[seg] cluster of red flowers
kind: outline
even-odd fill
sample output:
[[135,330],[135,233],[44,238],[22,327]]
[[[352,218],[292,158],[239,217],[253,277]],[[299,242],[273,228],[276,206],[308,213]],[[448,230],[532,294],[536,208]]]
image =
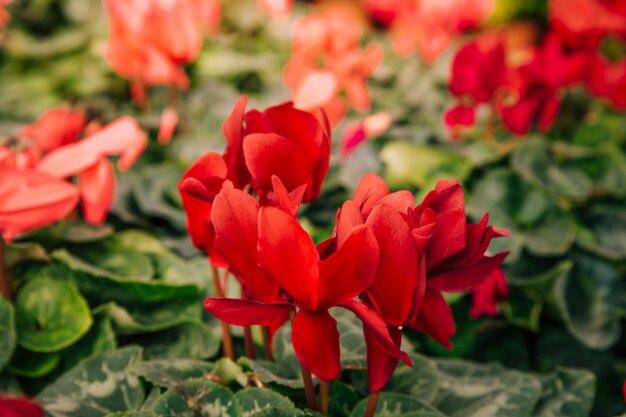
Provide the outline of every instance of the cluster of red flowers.
[[[145,148],[147,141],[136,121],[129,117],[122,117],[102,127],[96,122],[89,123],[83,111],[58,108],[46,112],[37,122],[22,129],[14,136],[0,139],[0,231],[8,243],[18,234],[48,225],[65,217],[75,208],[80,200],[85,221],[94,224],[103,223],[115,196],[115,176],[114,169],[107,156],[119,156],[118,167],[124,170],[132,166]],[[70,181],[75,176],[78,180],[78,186]]]
[[432,62],[447,48],[452,40],[460,34],[474,28],[493,12],[496,0],[361,0],[366,10],[382,25],[388,28],[391,35],[395,52],[405,56],[417,50],[425,61]]
[[452,129],[455,136],[461,128],[474,126],[476,107],[482,104],[488,104],[493,114],[499,117],[504,127],[515,134],[526,134],[535,123],[539,131],[549,131],[558,113],[564,89],[577,85],[584,85],[590,93],[607,100],[618,109],[626,109],[626,56],[612,62],[601,53],[604,41],[622,42],[626,40],[626,5],[623,1],[599,0],[551,0],[549,4],[550,10],[550,29],[536,42],[537,30],[531,26],[513,25],[500,31],[484,34],[462,46],[454,58],[449,89],[459,100],[444,116],[445,121]]
[[485,256],[491,239],[507,233],[487,225],[487,215],[477,224],[467,223],[463,192],[457,180],[441,181],[417,207],[409,190],[391,193],[381,178],[371,174],[363,178],[352,200],[346,201],[338,212],[336,225],[330,238],[316,245],[296,218],[300,203],[317,198],[328,167],[330,136],[323,112],[312,114],[284,104],[262,111],[244,111],[246,102],[242,97],[224,124],[224,131],[228,144],[225,154],[207,153],[192,165],[178,184],[187,214],[189,231],[196,245],[206,250],[214,263],[227,268],[242,283],[243,299],[211,297],[205,300],[205,309],[226,322],[240,326],[263,325],[275,329],[292,317],[292,340],[295,351],[303,366],[324,381],[336,380],[340,371],[339,334],[329,308],[340,307],[350,310],[362,321],[368,348],[368,365],[371,391],[378,391],[385,385],[400,358],[410,364],[407,355],[399,350],[402,330],[405,325],[424,332],[447,348],[455,331],[454,318],[441,292],[474,291],[473,314],[495,314],[497,302],[506,297],[506,283],[499,267],[507,253]]
[[[331,126],[337,125],[344,116],[349,105],[360,111],[370,110],[370,98],[366,83],[367,79],[383,59],[382,48],[376,44],[369,45],[366,51],[360,50],[360,42],[362,26],[360,21],[350,13],[340,10],[335,10],[310,15],[297,21],[292,35],[292,56],[284,71],[284,79],[286,84],[293,89],[292,98],[296,107],[306,110],[322,107],[328,116]],[[346,100],[338,95],[341,91],[345,92]]]

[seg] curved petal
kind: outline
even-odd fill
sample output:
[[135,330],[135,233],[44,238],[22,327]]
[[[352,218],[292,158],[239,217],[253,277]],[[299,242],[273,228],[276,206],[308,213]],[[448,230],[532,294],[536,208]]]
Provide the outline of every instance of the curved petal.
[[261,301],[271,302],[275,299],[278,291],[278,286],[276,282],[259,268],[258,263],[257,247],[259,243],[259,223],[258,219],[259,205],[253,197],[243,191],[232,188],[224,188],[215,198],[211,213],[211,219],[215,232],[215,247],[217,251],[226,261],[231,269],[253,293]]
[[280,209],[269,207],[262,207],[259,212],[259,225],[258,253],[259,265],[266,270],[283,289],[304,309],[314,311],[318,305],[319,255],[311,238],[302,228],[298,221]]
[[37,165],[36,169],[41,172],[45,173],[56,178],[66,178],[79,173],[95,165],[101,156],[97,153],[92,153],[80,147],[79,144],[75,143],[57,149],[45,155]]
[[242,188],[248,182],[249,174],[246,167],[243,150],[243,122],[247,101],[247,96],[241,96],[237,101],[232,111],[223,123],[222,130],[227,142],[227,146],[223,158],[227,161],[229,177],[233,182],[237,188]]
[[362,321],[363,327],[367,329],[373,337],[375,337],[381,350],[390,356],[398,358],[410,366],[412,366],[412,362],[406,353],[399,350],[389,334],[388,326],[377,312],[369,307],[365,303],[352,300],[343,302],[338,305],[351,311]]
[[501,269],[497,268],[491,275],[486,278],[484,282],[471,289],[472,297],[472,301],[470,309],[470,317],[475,318],[483,316],[498,316],[497,303],[508,300],[508,288],[506,279]]
[[173,107],[168,107],[162,112],[161,116],[158,133],[158,140],[159,144],[164,145],[169,143],[176,129],[178,122],[179,117],[177,112]]
[[376,239],[369,227],[362,225],[354,229],[335,253],[319,263],[318,308],[325,309],[336,305],[343,301],[354,299],[372,283],[379,258],[379,251]]
[[372,283],[369,289],[369,296],[375,298],[377,304],[384,319],[388,324],[402,327],[412,310],[415,290],[418,285],[418,279],[426,277],[420,277],[418,273],[418,267],[420,256],[408,223],[403,216],[391,207],[386,205],[378,205],[372,211],[366,222],[372,229],[380,248],[380,261]]
[[34,140],[39,148],[44,152],[50,151],[59,147],[76,141],[86,125],[87,121],[85,115],[81,112],[63,108],[56,108],[48,111],[41,115],[36,122],[20,130],[19,135],[27,137]]
[[422,304],[422,306],[414,322],[408,324],[409,327],[427,334],[440,344],[448,349],[452,348],[451,338],[455,332],[455,324],[451,309],[446,301],[440,291],[432,289],[427,287]]
[[293,98],[294,106],[300,109],[308,110],[323,106],[338,94],[339,87],[339,83],[335,75],[330,70],[313,70],[305,75],[294,91]]
[[476,263],[466,266],[462,266],[440,274],[428,280],[428,286],[437,290],[449,292],[460,292],[468,290],[483,283],[484,281],[498,270],[500,265],[509,252],[501,252],[492,257],[484,256]]
[[292,336],[292,341],[295,352],[303,366],[312,373],[322,380],[327,381],[335,380],[339,376],[340,370],[340,358],[339,335],[336,325],[335,319],[331,317],[328,311],[324,311],[312,313],[302,310],[300,310],[296,315],[293,321]]
[[100,224],[105,221],[114,199],[115,195],[115,174],[114,169],[111,163],[108,159],[103,157],[92,167],[82,172],[79,176],[79,187],[80,191],[83,216],[86,222],[92,224]]
[[[389,355],[381,348],[377,339],[368,328],[364,328],[364,333],[367,346],[367,368],[369,379],[369,384],[370,392],[376,392],[382,390],[396,369],[399,359]],[[388,330],[391,338],[396,346],[400,349],[402,334],[402,330],[397,327],[392,326],[388,326]]]
[[291,192],[289,192],[282,182],[277,176],[273,175],[271,179],[274,192],[274,196],[276,199],[277,207],[294,217],[296,217],[306,189],[306,183],[298,187]]
[[65,217],[76,207],[79,197],[78,190],[74,185],[34,171],[18,171],[0,170],[0,230],[6,242],[11,242],[16,235],[42,227],[46,226]]
[[284,137],[271,133],[256,133],[245,136],[243,148],[246,166],[251,174],[253,188],[260,194],[272,190],[271,176],[275,175],[279,177],[288,190],[292,190],[305,183],[309,191],[312,184],[312,162],[292,143]]
[[278,320],[282,320],[290,315],[294,308],[292,304],[283,302],[273,303],[269,304],[251,300],[214,297],[209,297],[203,301],[205,309],[216,317],[228,323],[241,326],[256,325],[270,325]]
[[337,247],[342,246],[345,241],[356,227],[364,224],[363,216],[353,201],[347,200],[342,206],[338,215],[336,227]]
[[377,174],[366,174],[361,180],[355,191],[352,201],[359,207],[365,217],[367,217],[374,206],[379,200],[391,192],[385,182]]

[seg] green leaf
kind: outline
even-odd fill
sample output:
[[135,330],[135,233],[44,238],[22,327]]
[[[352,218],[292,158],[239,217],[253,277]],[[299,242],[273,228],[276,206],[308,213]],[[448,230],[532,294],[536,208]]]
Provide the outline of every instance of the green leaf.
[[385,391],[404,393],[415,397],[426,403],[431,404],[438,392],[438,370],[435,362],[424,356],[414,353],[409,353],[409,356],[413,363],[413,367],[410,367],[401,361],[390,379],[385,386]]
[[16,339],[15,320],[13,307],[10,302],[0,295],[0,373],[10,360],[16,345]]
[[133,372],[156,385],[169,388],[173,388],[181,384],[188,379],[200,378],[212,372],[214,365],[210,363],[191,359],[164,359],[158,360],[142,361],[133,368]]
[[353,387],[347,384],[337,380],[332,382],[330,385],[329,414],[336,417],[348,417],[354,407],[359,401],[360,399],[357,393]]
[[87,303],[74,286],[68,283],[43,276],[29,281],[19,292],[16,299],[16,324],[19,344],[27,349],[38,352],[54,352],[73,344],[87,332],[93,321]]
[[435,180],[448,177],[463,179],[467,177],[471,171],[471,167],[465,158],[438,147],[423,145],[419,145],[405,141],[394,141],[386,144],[380,153],[380,157],[385,166],[383,177],[390,187],[397,188],[412,186],[421,187]]
[[93,355],[114,351],[117,347],[117,340],[110,321],[108,318],[96,318],[90,330],[77,342],[66,349],[62,353],[62,365],[65,370],[69,369],[73,367],[81,361]]
[[12,395],[19,396],[24,394],[18,382],[12,374],[6,370],[0,374],[0,393],[7,395]]
[[263,383],[273,383],[294,389],[303,388],[303,385],[301,377],[299,373],[294,373],[292,369],[287,369],[277,363],[264,360],[252,360],[246,357],[240,357],[237,362],[240,365],[251,370]]
[[153,278],[155,271],[150,258],[143,254],[124,248],[115,248],[108,245],[99,245],[76,251],[73,253],[78,256],[84,261],[90,264],[94,270],[101,269],[100,273],[104,275],[110,274],[114,277],[121,280],[145,281],[149,281]]
[[[236,363],[226,357],[224,357],[215,362],[213,374],[217,376],[228,385],[235,383],[243,387],[248,386],[249,376],[244,371],[238,362]],[[245,357],[239,358],[244,359]]]
[[581,170],[574,166],[560,166],[555,163],[556,159],[552,152],[550,141],[540,138],[528,138],[518,146],[512,158],[512,166],[523,178],[539,187],[543,187],[552,194],[576,201],[584,201],[590,196],[593,184],[590,178]]
[[153,412],[149,410],[139,410],[139,411],[117,412],[116,412],[106,415],[106,417],[157,417],[157,415]]
[[618,341],[621,331],[618,307],[612,304],[613,297],[617,290],[621,279],[619,274],[611,265],[586,255],[580,254],[574,258],[574,267],[556,281],[554,292],[556,305],[567,328],[575,337],[588,347],[595,349],[607,349]]
[[300,417],[309,416],[311,415],[304,412],[296,409],[290,408],[282,408],[270,407],[250,415],[250,417]]
[[212,357],[219,351],[220,344],[218,339],[207,326],[200,322],[188,321],[162,331],[155,333],[143,335],[139,339],[142,345],[146,346],[144,352],[144,356],[148,359],[181,358],[200,359]]
[[105,302],[114,301],[122,305],[134,306],[139,301],[140,303],[162,302],[166,300],[190,298],[199,299],[197,287],[190,285],[173,285],[152,281],[147,282],[141,281],[134,281],[118,278],[114,275],[87,263],[72,255],[63,249],[52,252],[52,257],[61,263],[56,265],[55,274],[68,278],[74,281],[84,295],[90,299]]
[[587,370],[582,370],[563,368],[559,368],[552,374],[543,378],[542,383],[543,387],[542,396],[533,414],[534,417],[585,417],[589,416],[593,403],[595,391],[596,378],[594,374]]
[[[358,318],[351,312],[347,310],[334,307],[331,311],[333,316],[337,321],[337,327],[340,337],[341,364],[342,368],[357,369],[365,369],[367,365],[366,359],[367,353],[362,324]],[[296,357],[292,362],[298,363]]]
[[578,236],[577,244],[583,248],[597,255],[614,260],[620,260],[626,258],[626,212],[623,208],[606,206],[594,206],[584,218],[586,226]]
[[102,313],[111,319],[117,333],[124,335],[130,335],[154,332],[170,328],[185,322],[190,321],[198,320],[201,314],[201,310],[199,305],[200,301],[194,297],[190,299],[177,299],[165,301],[159,303],[139,304],[126,308],[112,302],[98,306],[93,312]]
[[[388,392],[381,392],[378,401],[376,409],[375,416],[380,417],[401,417],[410,412],[430,412],[430,414],[418,414],[418,416],[446,417],[440,413],[433,407],[418,400],[415,397],[403,394]],[[362,417],[365,413],[367,407],[368,397],[358,403],[350,415],[350,417]]]
[[52,384],[48,386],[36,397],[36,401],[41,404],[51,417],[80,417],[84,416],[99,417],[118,411],[137,410],[143,402],[143,391],[138,378],[130,371],[141,358],[141,350],[136,347],[130,347],[89,358],[62,376]]
[[242,412],[239,405],[231,391],[213,382],[204,380],[189,380],[177,388],[169,390],[160,397],[153,405],[152,410],[160,417],[195,417],[201,415],[215,417],[240,417]]
[[56,369],[60,362],[61,354],[58,352],[45,353],[35,352],[22,348],[18,346],[8,367],[8,368],[13,374],[29,378],[40,378],[49,374]]
[[292,401],[289,399],[268,389],[254,388],[247,388],[237,392],[235,395],[236,400],[238,401],[242,411],[242,417],[248,417],[254,415],[260,411],[270,408],[276,408],[285,410],[290,409],[295,411],[295,407]]
[[484,365],[456,359],[437,360],[439,371],[439,391],[435,404],[440,411],[451,417],[482,417],[487,416],[526,417],[530,415],[541,394],[541,384],[539,380],[529,374],[513,370],[507,370],[498,365]]

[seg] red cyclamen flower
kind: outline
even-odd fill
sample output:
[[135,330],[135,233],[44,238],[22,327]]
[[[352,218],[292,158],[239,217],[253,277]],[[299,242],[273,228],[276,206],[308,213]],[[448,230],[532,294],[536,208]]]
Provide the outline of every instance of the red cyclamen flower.
[[25,398],[7,397],[0,394],[0,415],[4,417],[44,417],[45,413],[43,409],[38,404],[31,400]]

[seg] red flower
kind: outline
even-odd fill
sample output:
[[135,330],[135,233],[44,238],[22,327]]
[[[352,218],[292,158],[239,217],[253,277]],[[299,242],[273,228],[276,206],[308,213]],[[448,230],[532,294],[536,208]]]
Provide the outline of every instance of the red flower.
[[483,282],[470,289],[472,296],[472,304],[470,308],[470,317],[477,318],[483,316],[498,316],[497,304],[508,300],[508,288],[506,279],[504,274],[500,268],[496,268]]
[[[15,184],[7,185],[12,195],[2,210],[3,235],[8,242],[17,234],[48,225],[66,216],[77,204],[76,195],[80,194],[84,218],[89,223],[102,223],[105,219],[115,196],[115,177],[113,168],[107,157],[119,155],[118,168],[129,169],[146,146],[146,140],[136,121],[129,117],[122,117],[83,139],[76,140],[86,130],[84,116],[80,113],[56,108],[42,116],[36,123],[21,130],[18,137],[10,138],[0,149],[0,167],[3,171],[2,175],[17,178]],[[74,184],[62,181],[76,175],[79,181],[78,190]],[[33,198],[33,193],[43,194]],[[42,158],[43,150],[49,151]]]
[[219,7],[210,7],[205,4],[207,0],[107,0],[106,4],[110,17],[110,33],[105,50],[105,58],[111,67],[120,75],[130,80],[140,80],[148,84],[165,84],[186,87],[189,81],[181,66],[194,60],[200,51],[203,39],[202,27],[205,22],[213,26],[215,25],[215,14],[219,15]]
[[[315,14],[298,20],[294,29],[292,40],[292,56],[284,71],[285,83],[294,90],[292,97],[295,107],[310,111],[321,106],[329,116],[331,126],[336,126],[343,117],[347,109],[346,101],[358,111],[367,111],[370,107],[370,99],[366,84],[367,79],[381,62],[383,55],[381,47],[374,43],[362,52],[360,46],[360,22],[357,18],[345,12],[334,11],[333,13]],[[341,91],[345,92],[347,100],[343,100],[338,95]]]
[[275,174],[290,192],[303,184],[307,186],[303,201],[311,201],[319,196],[323,180],[329,167],[330,147],[330,131],[323,115],[318,119],[314,114],[295,108],[289,103],[271,107],[262,112],[255,110],[245,111],[247,97],[241,97],[230,115],[223,124],[223,131],[228,143],[224,156],[228,169],[228,178],[233,181],[236,188],[242,188],[249,183],[262,201],[273,188],[271,178]]
[[293,0],[257,0],[258,7],[264,11],[272,16],[277,17],[284,17],[290,12],[293,5]]
[[178,188],[186,215],[187,229],[194,245],[208,254],[213,264],[217,266],[225,266],[224,262],[214,250],[215,231],[211,221],[211,212],[214,199],[219,192],[227,175],[227,169],[226,164],[222,156],[213,152],[207,152],[192,164],[183,175],[178,184]]
[[345,159],[363,142],[381,135],[385,133],[393,123],[392,116],[387,112],[379,112],[366,117],[356,123],[350,124],[345,127],[342,137],[340,147],[340,158]]
[[449,292],[458,292],[470,290],[483,282],[494,274],[508,252],[503,252],[491,257],[485,255],[492,238],[507,235],[508,231],[487,226],[488,214],[477,224],[467,223],[465,214],[463,190],[457,181],[438,181],[435,189],[426,196],[423,202],[409,214],[416,227],[412,232],[419,246],[424,245],[426,253],[426,262],[427,288],[421,309],[415,320],[410,326],[426,333],[445,347],[451,348],[450,339],[455,331],[454,320],[450,309],[442,295],[442,291]]
[[79,193],[75,186],[69,183],[30,169],[22,169],[0,168],[0,231],[5,241],[9,244],[16,235],[48,225],[65,217],[76,207],[79,199]]
[[[389,337],[385,324],[375,312],[361,303],[354,301],[355,297],[370,285],[378,262],[378,246],[370,228],[364,225],[357,226],[349,230],[344,241],[331,250],[323,246],[316,248],[310,237],[291,214],[275,207],[261,207],[255,217],[256,203],[242,192],[225,187],[222,192],[225,211],[213,211],[212,217],[215,224],[221,223],[226,227],[218,233],[218,246],[222,246],[225,258],[227,246],[230,259],[242,279],[257,297],[272,298],[274,289],[281,288],[294,302],[279,301],[267,302],[218,298],[209,298],[204,302],[207,310],[226,322],[238,325],[269,325],[298,309],[293,321],[292,340],[297,355],[304,366],[321,379],[329,381],[336,379],[340,371],[339,338],[335,321],[328,312],[329,307],[340,306],[352,310],[383,346],[388,354],[408,361],[408,357],[400,353]],[[271,279],[275,282],[274,286],[268,284]],[[256,221],[258,234],[254,234]]]
[[26,398],[13,398],[0,395],[0,415],[4,417],[44,417],[45,413],[43,409],[36,403]]
[[[353,200],[345,202],[338,214],[337,225],[332,239],[323,244],[329,247],[336,246],[346,239],[347,233],[354,227],[364,224],[371,228],[379,247],[380,259],[371,284],[360,296],[363,301],[379,313],[386,324],[395,345],[400,347],[403,326],[412,322],[418,313],[424,293],[426,279],[422,254],[413,237],[411,224],[405,217],[415,202],[412,195],[408,190],[391,193],[385,183],[378,176],[371,174],[364,177],[357,188]],[[367,343],[369,383],[372,393],[383,388],[396,367],[399,358],[387,354],[366,327],[364,331]]]

